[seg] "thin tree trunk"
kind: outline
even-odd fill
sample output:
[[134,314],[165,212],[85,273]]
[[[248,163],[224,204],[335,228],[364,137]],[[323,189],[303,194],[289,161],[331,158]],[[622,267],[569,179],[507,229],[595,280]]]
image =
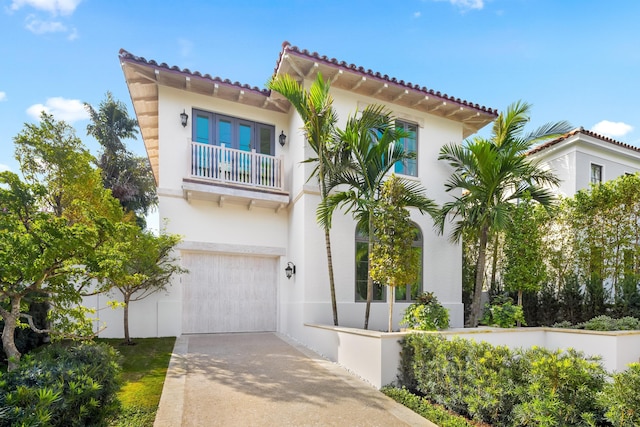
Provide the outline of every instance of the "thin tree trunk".
[[372,300],[373,294],[373,280],[370,273],[371,271],[371,259],[373,240],[373,219],[372,214],[373,213],[369,212],[368,231],[368,246],[367,263],[367,295],[365,315],[364,330],[368,329],[369,318],[370,314],[370,308]]
[[325,238],[327,257],[329,279],[330,291],[332,308],[334,325],[338,327],[338,316],[334,276],[332,259],[332,255],[330,237],[330,230],[325,227]]
[[493,253],[491,277],[491,290],[494,294],[496,291],[496,285],[497,263],[499,243],[499,236],[497,232],[495,232],[493,242]]
[[390,294],[389,311],[389,315],[388,332],[393,332],[393,306],[395,298],[395,286],[390,286]]
[[479,241],[478,256],[476,267],[475,288],[470,311],[469,324],[470,327],[476,327],[479,323],[481,312],[481,301],[483,286],[486,257],[486,252],[488,236],[488,230],[486,226],[481,229]]
[[11,308],[11,312],[3,311],[2,315],[4,322],[2,337],[3,350],[8,360],[8,372],[18,368],[21,355],[15,344],[15,331],[20,310],[21,297],[17,297],[12,299]]
[[[338,319],[338,314],[336,297],[334,273],[333,269],[331,245],[329,228],[325,226],[324,228],[328,270],[330,290],[330,294],[332,307],[333,321],[335,326],[339,326]],[[318,172],[319,176],[321,193],[323,200],[326,200],[328,194],[324,180],[324,168],[322,164],[322,160],[320,160],[319,168]]]
[[125,302],[124,311],[124,332],[125,344],[131,344],[130,336],[129,331],[129,326],[128,322],[129,314],[129,309],[130,297],[131,296],[126,293],[124,295],[124,304]]

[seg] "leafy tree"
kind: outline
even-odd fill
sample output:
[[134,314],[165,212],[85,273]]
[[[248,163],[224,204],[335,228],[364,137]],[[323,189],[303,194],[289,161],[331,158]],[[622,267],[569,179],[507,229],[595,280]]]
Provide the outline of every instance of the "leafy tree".
[[[329,93],[330,85],[319,72],[317,77],[310,87],[308,91],[299,83],[287,74],[276,77],[268,82],[267,87],[283,95],[297,111],[303,122],[303,128],[305,137],[316,156],[305,161],[317,164],[310,178],[316,175],[319,183],[322,202],[328,197],[329,191],[327,181],[331,174],[333,160],[335,152],[333,145],[334,141],[334,128],[337,121],[337,116],[333,106],[333,99]],[[331,212],[323,212],[318,214],[318,222],[324,229],[330,291],[334,325],[338,326],[338,316],[331,249],[330,230],[331,223],[330,218],[321,215],[329,215]]]
[[540,290],[543,282],[546,278],[546,268],[544,257],[542,235],[542,218],[543,212],[536,212],[536,207],[532,202],[530,196],[526,195],[517,205],[512,208],[512,220],[506,229],[504,254],[506,258],[506,264],[504,270],[504,282],[505,290],[512,292],[517,292],[517,305],[522,307],[522,298],[523,292],[536,292]]
[[122,222],[117,225],[116,233],[121,238],[112,245],[101,247],[97,255],[99,270],[99,277],[106,282],[108,288],[120,292],[123,298],[124,306],[124,312],[123,319],[125,344],[133,344],[129,332],[129,308],[131,302],[139,301],[157,292],[165,290],[173,275],[185,272],[179,265],[172,251],[181,239],[178,235],[163,234],[157,235],[151,232],[142,230],[134,224]]
[[454,171],[445,185],[447,191],[461,191],[460,195],[454,196],[454,200],[446,203],[442,208],[439,220],[439,230],[443,233],[447,216],[456,219],[450,235],[451,241],[458,242],[466,230],[478,241],[478,255],[476,264],[474,293],[470,312],[469,325],[473,327],[477,326],[481,313],[481,295],[483,289],[488,239],[491,233],[505,229],[511,220],[510,205],[528,192],[532,199],[547,207],[552,204],[553,196],[548,187],[558,184],[558,179],[549,171],[545,170],[537,163],[530,160],[526,155],[534,143],[570,131],[570,126],[565,122],[547,124],[528,134],[524,134],[524,127],[529,120],[530,104],[517,102],[507,107],[506,112],[500,114],[493,125],[492,134],[489,138],[476,137],[461,144],[451,144],[443,146],[440,151],[439,159],[448,162]]
[[[91,327],[85,320],[86,310],[79,305],[86,282],[81,280],[92,266],[95,250],[112,239],[113,223],[124,219],[119,205],[101,185],[99,173],[91,167],[89,155],[75,136],[73,129],[63,122],[56,122],[51,116],[43,114],[39,125],[26,124],[24,130],[15,137],[16,153],[24,180],[10,172],[0,173],[0,315],[4,321],[2,337],[3,348],[9,360],[9,370],[16,368],[21,355],[14,344],[15,328],[27,326],[39,333],[85,335],[91,333]],[[50,303],[49,325],[36,325],[28,313],[25,301],[27,297],[32,301]]]
[[[348,159],[348,163],[341,164],[342,168],[338,169],[331,184],[331,189],[341,185],[347,185],[348,189],[330,194],[319,206],[319,216],[323,221],[330,220],[332,212],[339,206],[345,207],[347,212],[353,212],[360,230],[365,231],[368,236],[368,253],[371,258],[374,237],[373,214],[374,209],[381,198],[382,185],[387,175],[392,169],[396,162],[413,157],[410,153],[405,152],[403,146],[397,142],[407,135],[404,131],[395,127],[395,120],[383,106],[370,105],[364,109],[359,117],[354,116],[349,118],[344,129],[337,131],[343,158]],[[423,213],[428,213],[434,216],[437,212],[437,207],[433,201],[424,196],[424,190],[420,183],[400,178],[401,184],[405,189],[402,195],[402,205],[406,207],[416,207]],[[367,298],[364,327],[368,329],[370,307],[373,296],[373,281],[370,273],[371,263],[369,258],[368,269]]]
[[393,174],[383,185],[380,199],[374,210],[373,221],[375,240],[370,258],[371,269],[370,274],[372,279],[387,285],[390,289],[388,331],[392,333],[393,305],[395,298],[395,287],[418,281],[420,274],[420,252],[411,247],[415,238],[416,230],[411,223],[409,211],[403,205],[406,199],[406,189],[397,175]]
[[110,189],[114,197],[118,199],[124,209],[137,214],[139,223],[144,224],[144,217],[157,203],[155,183],[149,162],[146,157],[137,156],[127,150],[122,139],[136,138],[137,130],[137,121],[129,117],[126,107],[123,103],[114,99],[111,93],[107,92],[104,100],[99,103],[98,111],[86,102],[85,107],[89,113],[92,123],[87,126],[87,134],[96,138],[102,148],[97,164],[101,170],[104,187]]

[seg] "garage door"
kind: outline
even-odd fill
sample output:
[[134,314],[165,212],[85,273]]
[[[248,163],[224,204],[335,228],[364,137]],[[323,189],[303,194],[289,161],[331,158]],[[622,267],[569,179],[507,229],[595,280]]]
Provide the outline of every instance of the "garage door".
[[190,272],[183,276],[183,333],[245,332],[266,331],[275,331],[277,315],[277,258],[202,253],[182,253],[183,266]]

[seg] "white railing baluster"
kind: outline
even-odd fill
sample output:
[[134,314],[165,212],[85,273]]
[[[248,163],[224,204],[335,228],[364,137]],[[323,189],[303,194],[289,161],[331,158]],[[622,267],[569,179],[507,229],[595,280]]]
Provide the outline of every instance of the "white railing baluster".
[[283,190],[283,163],[282,158],[256,153],[254,149],[250,152],[225,147],[224,144],[220,146],[191,142],[189,160],[190,158],[189,173],[192,178],[204,179],[214,181],[223,181],[227,183],[235,183],[247,186]]

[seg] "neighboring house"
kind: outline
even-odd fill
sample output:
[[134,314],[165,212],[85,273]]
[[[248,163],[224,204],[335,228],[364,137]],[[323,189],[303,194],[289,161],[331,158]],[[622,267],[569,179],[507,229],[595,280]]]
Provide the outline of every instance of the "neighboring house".
[[640,148],[585,130],[581,127],[574,130],[560,137],[545,143],[531,150],[528,154],[532,159],[540,161],[556,173],[561,182],[557,190],[558,194],[567,197],[571,197],[579,190],[588,189],[590,185],[614,179],[625,174],[633,174],[640,171]]
[[[119,57],[157,185],[160,217],[168,219],[167,232],[182,234],[184,240],[179,249],[180,258],[189,273],[175,279],[169,291],[132,305],[130,319],[133,336],[156,336],[220,332],[279,331],[306,343],[304,323],[332,324],[324,233],[315,221],[319,195],[316,179],[308,180],[315,165],[302,162],[313,155],[301,131],[301,118],[285,99],[277,93],[144,59],[121,49]],[[396,166],[396,172],[423,182],[428,193],[439,205],[451,199],[443,184],[452,172],[446,163],[436,160],[443,144],[458,143],[495,119],[494,110],[284,43],[273,75],[290,74],[308,86],[319,71],[329,81],[341,127],[349,117],[370,104],[385,104],[412,135],[404,141],[406,148],[417,152],[416,163]],[[450,311],[452,326],[463,326],[463,305],[461,301],[461,247],[434,232],[432,219],[413,210],[411,217],[421,234],[415,244],[422,250],[422,273],[419,285],[398,291],[395,321],[396,328],[404,308],[419,291],[432,291]],[[351,215],[336,212],[331,233],[340,326],[363,327],[366,290],[366,258],[356,259],[357,248],[363,245]],[[385,289],[380,290],[371,308],[370,329],[386,329],[388,311]],[[121,334],[119,323],[112,325],[112,313],[101,312],[100,319],[111,325],[103,335],[114,336]],[[295,266],[291,279],[284,274],[287,266]]]

